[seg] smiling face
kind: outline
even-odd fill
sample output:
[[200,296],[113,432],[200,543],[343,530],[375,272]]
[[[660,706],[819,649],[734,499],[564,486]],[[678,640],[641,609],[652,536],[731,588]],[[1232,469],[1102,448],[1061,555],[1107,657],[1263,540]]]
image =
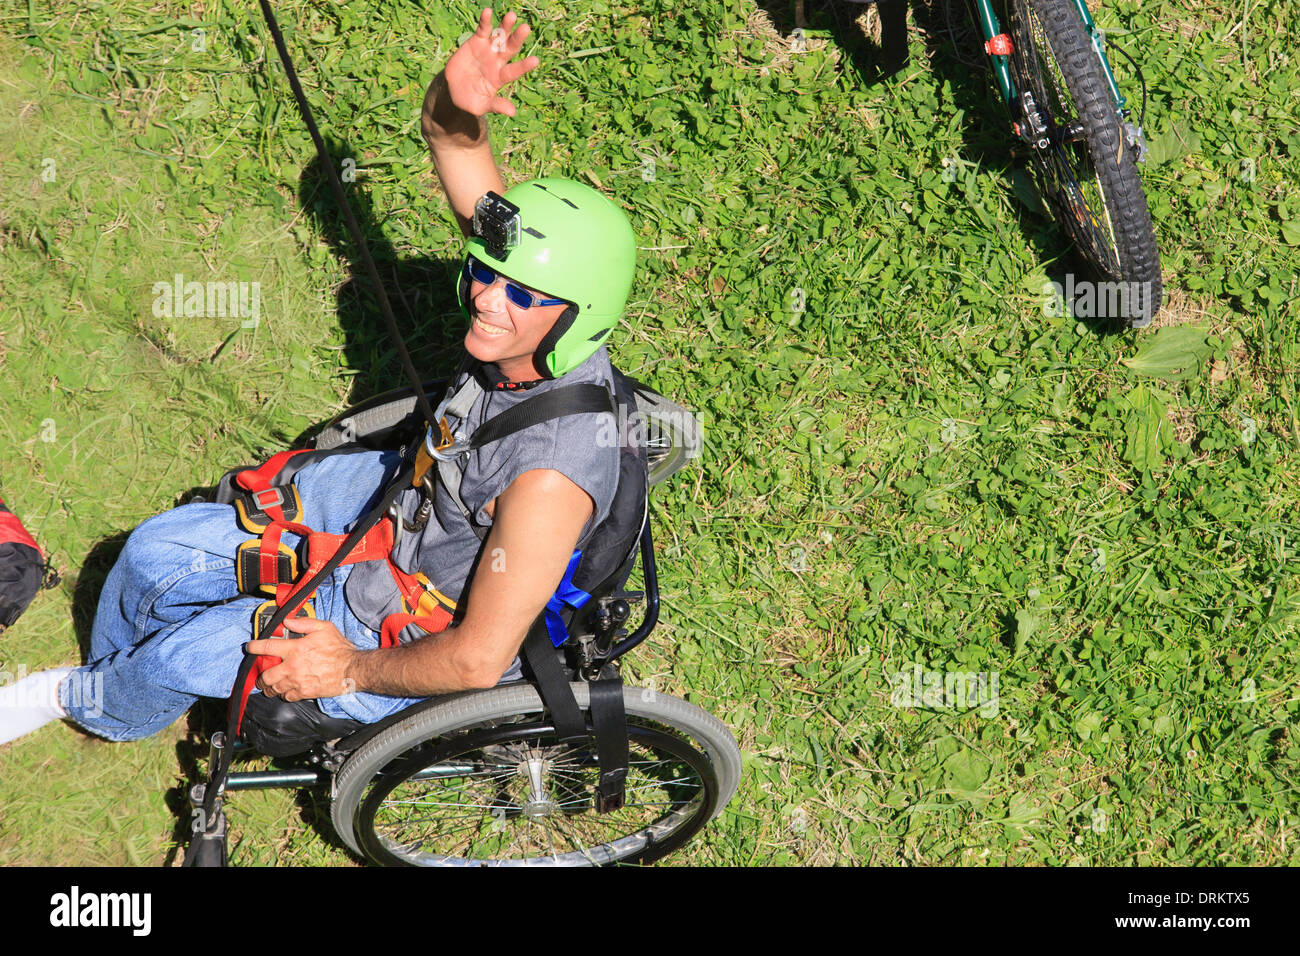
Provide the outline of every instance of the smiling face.
[[[504,279],[500,276],[490,286],[476,280],[471,282],[469,293],[470,327],[464,342],[466,350],[475,358],[484,363],[495,363],[504,377],[511,381],[533,381],[542,377],[533,364],[533,357],[540,344],[567,306],[563,304],[523,308],[510,301],[505,292]],[[536,290],[531,290],[540,298],[547,298]]]

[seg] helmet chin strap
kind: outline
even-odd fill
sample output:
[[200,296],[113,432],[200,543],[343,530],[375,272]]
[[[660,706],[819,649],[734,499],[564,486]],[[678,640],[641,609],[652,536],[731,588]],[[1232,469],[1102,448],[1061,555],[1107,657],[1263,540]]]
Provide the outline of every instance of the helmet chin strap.
[[535,369],[545,379],[551,379],[555,377],[549,367],[548,361],[560,339],[569,331],[578,315],[578,307],[569,304],[563,311],[547,334],[543,338],[533,356],[533,364]]

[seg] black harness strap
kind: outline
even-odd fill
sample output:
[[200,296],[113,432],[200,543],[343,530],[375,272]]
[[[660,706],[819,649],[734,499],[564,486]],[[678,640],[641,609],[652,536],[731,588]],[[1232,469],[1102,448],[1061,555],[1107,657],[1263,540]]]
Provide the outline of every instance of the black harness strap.
[[[624,805],[629,756],[622,680],[616,677],[589,683],[589,704],[600,772],[595,801],[597,812],[606,813],[619,809]],[[587,412],[608,412],[617,415],[613,397],[606,387],[591,382],[549,391],[512,407],[494,417],[474,432],[470,442],[470,449],[479,448],[536,424],[560,417]],[[586,723],[545,626],[538,623],[531,628],[523,647],[524,655],[532,672],[545,708],[551,715],[559,739],[564,743],[581,744],[589,737]]]
[[621,676],[589,682],[590,708],[600,767],[600,775],[597,787],[596,808],[598,813],[606,813],[623,808],[625,796],[625,783],[629,761],[628,737]]
[[617,415],[613,397],[607,387],[596,383],[585,383],[558,388],[530,398],[498,414],[474,431],[470,441],[470,449],[475,450],[529,427],[553,419],[577,414],[606,412]]
[[588,737],[585,721],[557,657],[546,628],[540,621],[530,629],[523,646],[525,658],[532,672],[545,707],[550,713],[560,740],[566,743],[580,743]]
[[[478,523],[475,516],[463,501],[460,490],[462,471],[456,460],[464,455],[530,427],[553,419],[584,413],[608,413],[618,418],[615,400],[608,387],[595,383],[584,383],[558,388],[527,399],[501,412],[477,428],[465,443],[453,447],[450,457],[437,458],[438,473],[442,484],[471,528],[481,540],[486,540],[488,529]],[[469,407],[459,412],[448,412],[458,418],[458,427]],[[481,384],[471,380],[462,388],[472,385],[481,388]],[[459,392],[450,402],[454,405],[460,396]]]
[[[589,683],[589,707],[592,719],[592,728],[590,736],[594,737],[600,770],[595,802],[597,813],[607,813],[620,809],[624,804],[629,755],[622,677],[616,676]],[[585,720],[544,626],[534,625],[525,640],[523,650],[545,708],[550,714],[561,742],[576,745],[584,744],[589,735]]]

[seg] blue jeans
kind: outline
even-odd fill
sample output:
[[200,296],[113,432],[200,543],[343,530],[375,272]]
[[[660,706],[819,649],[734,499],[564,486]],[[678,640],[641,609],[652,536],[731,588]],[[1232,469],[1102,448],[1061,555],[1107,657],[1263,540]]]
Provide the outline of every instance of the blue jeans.
[[[93,626],[88,663],[60,684],[60,702],[72,720],[97,735],[119,741],[139,739],[158,732],[180,718],[199,697],[229,698],[248,641],[254,609],[266,599],[239,594],[233,569],[236,546],[254,537],[238,526],[233,506],[195,502],[151,518],[134,530],[104,584]],[[400,465],[396,451],[336,455],[304,468],[294,477],[304,504],[303,522],[317,532],[344,533],[375,504]],[[347,639],[361,649],[377,648],[380,636],[355,617],[343,596],[343,584],[353,565],[343,565],[318,589],[313,602],[316,617],[333,622]],[[373,722],[413,703],[416,699],[357,693],[318,701],[326,715]],[[283,540],[293,548],[300,539],[286,531]]]

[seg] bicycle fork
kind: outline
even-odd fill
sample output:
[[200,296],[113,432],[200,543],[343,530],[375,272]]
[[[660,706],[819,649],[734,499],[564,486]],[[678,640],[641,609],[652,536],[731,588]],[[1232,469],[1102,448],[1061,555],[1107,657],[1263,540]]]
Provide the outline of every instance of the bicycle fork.
[[[1048,149],[1054,143],[1072,143],[1084,138],[1083,125],[1075,121],[1054,129],[1041,104],[1036,103],[1031,92],[1017,88],[1010,61],[1014,50],[1012,38],[1004,32],[990,0],[973,0],[984,42],[984,49],[988,57],[1000,92],[1013,117],[1012,128],[1017,137],[1038,151]],[[1114,101],[1116,114],[1128,145],[1135,150],[1138,163],[1144,161],[1147,151],[1146,140],[1139,123],[1132,122],[1126,99],[1120,91],[1105,52],[1105,34],[1096,25],[1083,0],[1073,0]]]

